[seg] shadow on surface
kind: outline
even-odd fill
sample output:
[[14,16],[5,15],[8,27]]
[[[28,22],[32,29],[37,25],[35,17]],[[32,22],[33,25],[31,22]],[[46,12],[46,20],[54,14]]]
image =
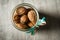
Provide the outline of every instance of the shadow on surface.
[[46,22],[47,24],[46,25],[42,27],[41,26],[35,30],[39,31],[37,32],[43,31],[47,31],[56,30],[60,30],[60,24],[59,26],[60,22],[60,19],[47,15],[45,13],[41,12],[39,12],[39,18],[46,17]]

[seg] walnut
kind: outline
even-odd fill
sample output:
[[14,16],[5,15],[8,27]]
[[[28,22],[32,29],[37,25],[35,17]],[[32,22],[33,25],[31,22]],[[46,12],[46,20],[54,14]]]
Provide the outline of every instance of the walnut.
[[36,14],[34,10],[30,10],[28,13],[28,17],[30,21],[34,24],[36,23],[36,15],[34,14]]
[[20,23],[15,25],[20,29],[24,29],[29,28],[24,24]]
[[14,15],[13,20],[15,23],[20,23],[19,19],[20,19],[19,15]]
[[33,27],[34,26],[32,22],[29,22],[28,25],[29,27]]
[[20,15],[26,14],[27,11],[25,7],[20,7],[18,8],[17,9],[17,13]]
[[27,15],[23,15],[20,19],[20,22],[24,24],[25,23],[29,20],[28,19]]

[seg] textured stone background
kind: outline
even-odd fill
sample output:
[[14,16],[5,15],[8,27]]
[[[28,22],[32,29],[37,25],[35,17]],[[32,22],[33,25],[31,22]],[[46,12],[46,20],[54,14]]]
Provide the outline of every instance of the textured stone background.
[[[0,40],[60,40],[60,0],[0,0]],[[41,15],[46,17],[47,19],[47,23],[46,27],[48,28],[44,28],[38,32],[33,36],[24,32],[20,31],[15,28],[14,27],[11,22],[11,15],[12,13],[11,12],[14,7],[19,4],[24,3],[24,2],[29,3],[36,7],[39,12],[40,16],[41,16]]]

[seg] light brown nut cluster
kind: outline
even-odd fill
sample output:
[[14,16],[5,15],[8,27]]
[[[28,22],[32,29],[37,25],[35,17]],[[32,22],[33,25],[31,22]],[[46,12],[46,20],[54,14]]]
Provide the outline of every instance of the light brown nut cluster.
[[30,8],[21,7],[17,8],[17,9],[14,14],[13,16],[13,20],[18,28],[23,29],[30,28],[34,26],[36,22],[36,15],[34,14],[36,14],[33,8]]

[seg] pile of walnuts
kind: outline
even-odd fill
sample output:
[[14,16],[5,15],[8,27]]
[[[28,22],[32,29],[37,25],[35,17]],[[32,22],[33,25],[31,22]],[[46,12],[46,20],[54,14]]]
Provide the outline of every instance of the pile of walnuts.
[[15,10],[13,17],[13,20],[17,27],[21,29],[25,29],[30,28],[36,24],[36,13],[34,9],[32,8],[19,7]]

